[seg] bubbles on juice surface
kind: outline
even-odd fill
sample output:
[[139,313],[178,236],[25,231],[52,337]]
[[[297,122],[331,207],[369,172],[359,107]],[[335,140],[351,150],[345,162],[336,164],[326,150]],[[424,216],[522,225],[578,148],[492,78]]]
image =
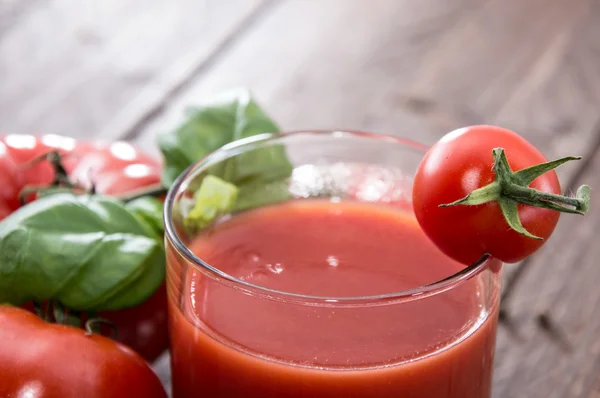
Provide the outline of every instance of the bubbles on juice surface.
[[329,255],[326,260],[328,265],[335,268],[338,267],[339,263],[339,259],[335,256],[333,255]]
[[238,269],[239,279],[255,284],[264,286],[267,282],[270,276],[283,274],[284,270],[284,265],[280,262],[271,262],[267,261],[258,253],[254,251],[249,251],[244,255],[239,271]]
[[267,265],[266,263],[266,268],[271,272],[275,274],[280,274],[282,273],[284,269],[281,263],[268,263]]
[[261,255],[254,251],[248,251],[243,257],[240,262],[240,267],[237,271],[239,279],[255,284],[259,284],[265,280],[268,276],[268,272],[264,266],[264,262]]

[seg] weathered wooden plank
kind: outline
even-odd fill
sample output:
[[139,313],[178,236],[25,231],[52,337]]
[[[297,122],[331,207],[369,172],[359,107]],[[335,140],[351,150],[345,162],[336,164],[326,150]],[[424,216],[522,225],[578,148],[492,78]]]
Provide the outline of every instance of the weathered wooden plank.
[[[580,0],[572,3],[559,2],[558,16],[551,20],[549,30],[543,33],[549,35],[543,48],[537,50],[539,55],[511,89],[508,99],[500,108],[492,122],[502,124],[523,132],[534,143],[545,150],[548,156],[564,156],[567,152],[584,155],[589,152],[590,143],[594,140],[594,127],[599,120],[598,105],[600,101],[600,71],[597,66],[600,59],[600,27],[597,22],[600,12],[600,4],[592,0]],[[573,174],[561,173],[565,178]]]
[[[562,109],[538,90],[543,87],[554,93],[565,87],[569,81],[552,82],[555,73],[559,74],[571,42],[579,39],[575,29],[592,0],[576,0],[567,6],[559,0],[504,1],[500,0],[447,2],[431,0],[421,2],[382,0],[375,3],[356,0],[325,0],[320,2],[289,1],[273,9],[261,24],[256,26],[213,67],[195,79],[189,87],[169,105],[165,112],[142,129],[141,144],[154,146],[153,137],[157,131],[168,129],[176,124],[183,109],[220,91],[239,86],[250,86],[268,110],[288,129],[348,127],[392,133],[431,143],[451,129],[471,123],[500,123],[517,129],[552,156],[561,152],[554,140],[555,135],[563,142],[565,136],[588,137],[592,120],[588,98],[575,90],[573,94],[589,106],[572,106]],[[536,110],[524,115],[524,103]],[[579,139],[577,150],[583,149],[585,140]],[[545,124],[537,127],[542,118]]]
[[119,0],[91,1],[59,1],[38,3],[26,9],[18,18],[18,23],[10,25],[0,36],[0,121],[2,131],[17,133],[53,132],[79,137],[103,135],[106,139],[119,134],[119,126],[134,113],[136,118],[145,112],[151,98],[164,96],[184,81],[216,51],[236,34],[239,28],[260,9],[263,0],[198,1],[194,0],[159,1],[136,0],[124,2]]
[[19,22],[20,17],[27,13],[28,10],[36,6],[39,0],[2,0],[0,3],[0,38],[3,33]]
[[419,64],[423,58],[449,30],[468,16],[463,11],[481,8],[480,1],[466,0],[447,2],[432,0],[418,2],[389,0],[370,2],[355,0],[325,0],[320,2],[306,1],[287,1],[275,7],[253,28],[210,69],[196,79],[185,92],[168,106],[163,114],[143,129],[142,145],[153,147],[156,132],[176,126],[183,109],[221,91],[241,86],[250,87],[269,111],[287,129],[348,127],[401,134],[418,139],[426,138],[431,143],[441,132],[412,110],[402,105],[411,81],[419,71]]
[[[578,44],[585,33],[580,30],[593,2],[589,0],[578,0],[567,4],[562,1],[520,1],[488,2],[481,12],[443,38],[441,55],[431,54],[424,64],[424,70],[411,87],[413,97],[435,102],[430,108],[432,115],[445,108],[449,112],[473,116],[464,121],[503,125],[521,133],[550,157],[564,154],[565,137],[569,137],[569,149],[577,151],[584,150],[596,118],[594,98],[589,96],[589,88],[573,81],[580,69],[596,88],[600,83],[595,72],[590,70],[595,58],[582,55],[586,47]],[[568,177],[568,169],[560,174]],[[569,100],[564,97],[568,92]]]

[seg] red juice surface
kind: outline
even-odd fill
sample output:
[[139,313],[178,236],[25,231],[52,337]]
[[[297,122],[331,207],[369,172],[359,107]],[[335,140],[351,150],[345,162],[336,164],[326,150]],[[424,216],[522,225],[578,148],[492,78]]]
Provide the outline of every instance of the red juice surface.
[[[497,315],[497,290],[485,286],[483,274],[445,292],[418,300],[387,305],[338,308],[295,304],[264,299],[216,282],[195,268],[189,268],[173,250],[169,250],[169,284],[177,286],[178,294],[169,296],[172,344],[173,390],[175,398],[200,397],[214,398],[263,397],[459,398],[489,398]],[[443,255],[426,237],[410,212],[389,206],[314,200],[287,203],[250,211],[225,221],[196,237],[189,247],[198,257],[239,279],[276,290],[307,295],[346,297],[391,293],[428,284],[452,275],[464,267]],[[488,281],[496,275],[486,270]]]

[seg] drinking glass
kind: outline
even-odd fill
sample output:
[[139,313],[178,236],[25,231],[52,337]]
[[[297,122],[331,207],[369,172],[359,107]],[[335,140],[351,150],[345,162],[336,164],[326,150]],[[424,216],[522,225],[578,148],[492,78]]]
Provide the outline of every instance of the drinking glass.
[[[301,131],[253,136],[225,146],[187,169],[170,189],[165,208],[168,294],[173,398],[205,397],[212,398],[262,397],[359,398],[488,398],[490,394],[501,280],[501,263],[487,256],[471,266],[455,267],[456,271],[423,285],[400,291],[364,297],[320,297],[270,289],[227,274],[219,266],[198,258],[190,247],[204,229],[190,230],[185,223],[196,192],[207,175],[215,175],[242,185],[251,198],[229,214],[218,214],[221,221],[246,211],[287,201],[303,201],[318,198],[336,202],[351,201],[366,202],[376,206],[394,206],[412,214],[412,180],[427,147],[414,142],[385,135],[346,131]],[[404,259],[416,262],[427,272],[430,260],[426,257]],[[304,349],[287,358],[285,348],[300,344]],[[269,345],[255,336],[270,336]],[[223,319],[230,319],[227,328]]]

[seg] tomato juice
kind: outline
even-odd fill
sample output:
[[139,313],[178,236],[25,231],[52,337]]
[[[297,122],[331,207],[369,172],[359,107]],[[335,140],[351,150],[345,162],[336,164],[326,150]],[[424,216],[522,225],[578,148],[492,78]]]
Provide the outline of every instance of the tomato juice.
[[[456,398],[489,398],[497,319],[499,276],[486,268],[475,276],[448,289],[408,300],[358,300],[346,305],[295,297],[291,302],[273,293],[271,299],[249,292],[243,287],[217,281],[199,268],[190,266],[172,246],[167,249],[173,384],[173,397],[178,398],[199,397],[216,398],[259,397]],[[394,206],[320,200],[301,200],[255,209],[223,221],[198,235],[187,245],[195,255],[224,272],[243,281],[282,292],[312,296],[358,297],[394,293],[439,281],[465,268],[441,253],[424,235],[411,212]]]

